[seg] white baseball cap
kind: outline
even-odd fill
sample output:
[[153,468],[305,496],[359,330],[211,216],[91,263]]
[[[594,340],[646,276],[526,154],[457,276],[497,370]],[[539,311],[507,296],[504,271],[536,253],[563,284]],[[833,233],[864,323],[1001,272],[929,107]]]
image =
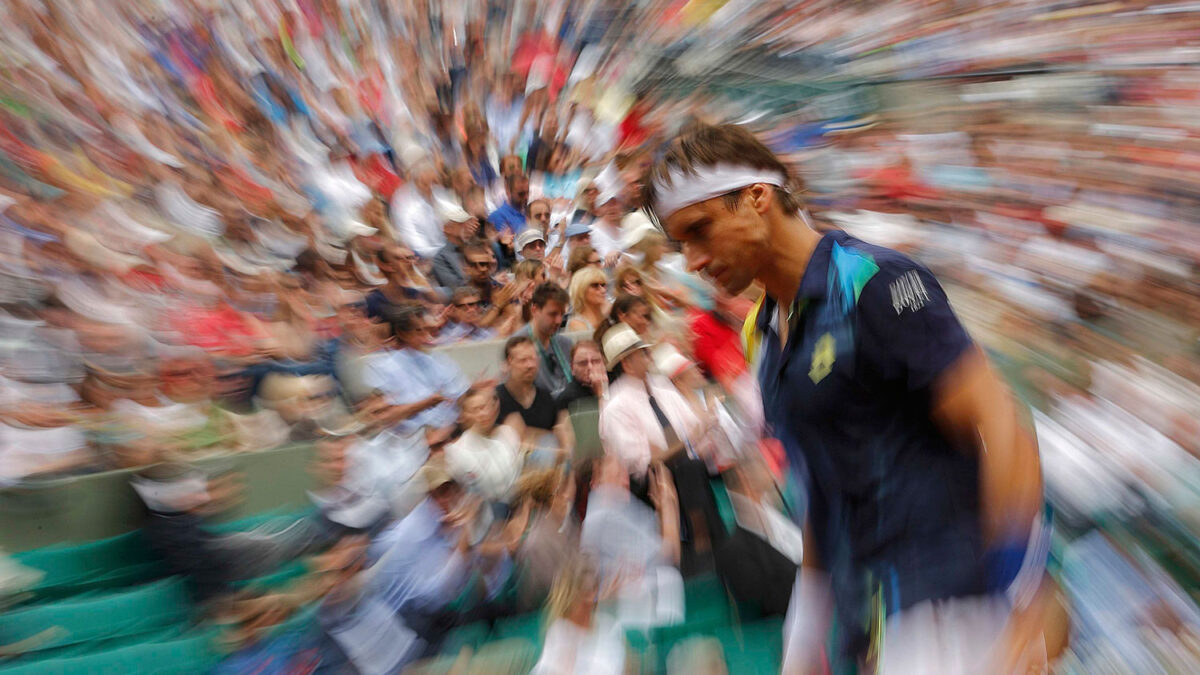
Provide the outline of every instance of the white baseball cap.
[[527,246],[537,241],[545,242],[544,235],[540,230],[529,228],[522,231],[516,238],[514,242],[514,247],[518,252],[522,250]]
[[473,217],[470,214],[460,207],[453,205],[444,205],[440,210],[440,214],[443,222],[465,223]]

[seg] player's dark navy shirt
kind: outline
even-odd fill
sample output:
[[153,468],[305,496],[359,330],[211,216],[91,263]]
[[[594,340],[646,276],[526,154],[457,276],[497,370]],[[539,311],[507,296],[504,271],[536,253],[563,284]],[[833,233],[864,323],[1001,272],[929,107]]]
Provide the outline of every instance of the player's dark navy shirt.
[[768,297],[746,323],[748,347],[757,361],[767,423],[785,447],[808,492],[808,518],[822,567],[831,572],[845,647],[851,654],[864,648],[863,629],[872,603],[888,615],[924,600],[981,594],[986,591],[979,517],[978,463],[973,450],[954,447],[931,418],[931,388],[940,375],[971,347],[972,342],[950,308],[943,290],[928,270],[899,252],[861,242],[841,231],[823,235],[801,280],[790,324],[788,345],[781,352],[776,325],[776,304]]

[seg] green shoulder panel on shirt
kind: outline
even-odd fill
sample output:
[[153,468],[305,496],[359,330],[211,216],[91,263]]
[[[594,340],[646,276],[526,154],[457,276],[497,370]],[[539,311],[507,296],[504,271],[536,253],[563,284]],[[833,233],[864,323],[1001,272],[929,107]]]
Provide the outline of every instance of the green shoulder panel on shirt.
[[857,303],[864,287],[878,272],[880,268],[876,263],[871,255],[853,248],[846,248],[834,242],[832,249],[832,263],[830,270],[831,282],[836,269],[836,279],[842,294],[845,303]]

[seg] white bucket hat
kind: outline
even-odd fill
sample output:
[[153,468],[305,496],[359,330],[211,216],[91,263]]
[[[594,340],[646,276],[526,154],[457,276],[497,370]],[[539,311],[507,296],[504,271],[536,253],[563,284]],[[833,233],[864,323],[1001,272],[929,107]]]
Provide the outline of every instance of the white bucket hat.
[[610,371],[627,356],[635,351],[642,349],[649,349],[649,345],[642,341],[636,332],[625,323],[618,323],[606,332],[603,339],[603,348],[607,369]]

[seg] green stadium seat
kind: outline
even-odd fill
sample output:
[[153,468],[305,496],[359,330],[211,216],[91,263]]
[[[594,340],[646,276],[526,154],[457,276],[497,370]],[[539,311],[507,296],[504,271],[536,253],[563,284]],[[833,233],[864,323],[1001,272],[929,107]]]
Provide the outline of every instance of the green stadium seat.
[[[84,592],[116,589],[149,582],[164,577],[165,571],[144,540],[139,530],[104,539],[78,544],[50,546],[13,554],[11,559],[25,566],[41,571],[44,575],[40,582],[28,590],[38,602],[68,598]],[[295,512],[274,511],[215,525],[213,529],[218,532],[232,532],[250,530],[276,519],[296,520],[312,513],[311,508]],[[270,589],[272,583],[281,584],[299,575],[302,570],[289,565],[275,574],[260,580]]]
[[33,661],[51,660],[76,657],[152,642],[159,642],[176,640],[186,636],[193,627],[182,622],[167,627],[137,634],[97,640],[37,651],[18,657],[13,661],[22,663]]
[[221,655],[215,648],[215,631],[210,629],[175,639],[147,641],[101,652],[71,657],[56,658],[19,663],[0,668],[2,675],[125,675],[132,672],[141,675],[192,675],[209,671],[219,662]]
[[542,636],[542,629],[545,616],[539,612],[520,615],[499,620],[494,625],[491,635],[491,639],[525,638],[535,643],[540,643]]
[[486,622],[477,622],[453,628],[444,639],[441,646],[441,653],[447,655],[456,655],[465,645],[478,650],[489,638],[490,629]]
[[770,672],[778,672],[781,665],[783,642],[783,618],[778,617],[745,624],[735,624],[716,630],[715,635],[722,645],[731,675],[752,674]]
[[0,641],[7,644],[35,636],[48,629],[54,629],[54,636],[41,642],[33,649],[40,650],[97,640],[143,633],[186,621],[190,617],[191,606],[182,579],[172,578],[154,582],[119,592],[99,594],[87,594],[63,600],[20,608],[0,615]]
[[715,574],[705,574],[685,581],[685,624],[714,626],[727,624],[733,620],[729,596],[721,582]]
[[29,591],[38,599],[48,599],[65,597],[87,590],[117,588],[151,580],[162,576],[163,570],[145,543],[139,531],[110,538],[76,545],[61,545],[36,549],[12,555],[13,559],[23,565],[42,571],[45,577]]
[[603,447],[600,438],[598,426],[599,422],[599,409],[581,409],[576,412],[571,412],[569,417],[573,428],[575,439],[575,447],[573,457],[573,462],[577,463],[589,458],[601,456],[603,452]]
[[715,478],[710,480],[710,486],[716,502],[718,513],[725,528],[726,533],[732,533],[736,527],[736,520],[730,498],[724,482],[721,478]]

